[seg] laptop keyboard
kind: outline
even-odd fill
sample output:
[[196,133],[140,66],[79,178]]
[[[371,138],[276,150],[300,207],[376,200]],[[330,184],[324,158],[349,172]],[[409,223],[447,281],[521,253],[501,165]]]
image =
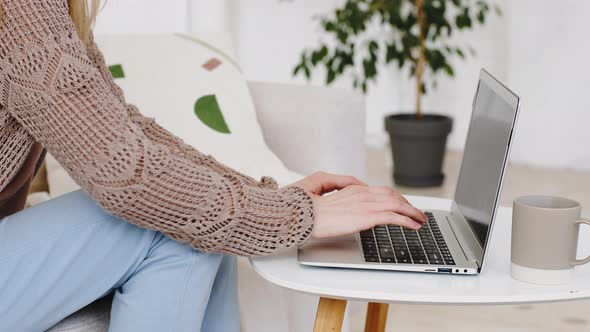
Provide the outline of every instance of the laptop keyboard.
[[385,226],[377,226],[371,229],[360,232],[361,241],[364,257],[366,262],[396,263],[411,264],[442,265],[456,265],[440,231],[439,227],[431,212],[425,212],[429,219],[428,222],[423,225],[421,229],[417,231],[391,225]]

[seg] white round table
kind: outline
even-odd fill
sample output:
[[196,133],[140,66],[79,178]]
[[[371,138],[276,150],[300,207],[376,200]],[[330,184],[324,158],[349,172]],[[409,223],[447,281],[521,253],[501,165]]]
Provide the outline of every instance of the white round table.
[[[340,310],[343,316],[346,300],[368,301],[373,304],[382,303],[459,304],[478,305],[532,303],[560,301],[590,298],[590,263],[576,268],[573,279],[569,284],[554,286],[544,286],[525,283],[511,278],[510,267],[511,208],[501,207],[498,212],[491,239],[490,250],[481,274],[476,276],[417,273],[309,267],[298,264],[296,257],[296,250],[290,250],[278,255],[251,259],[250,261],[254,269],[261,277],[274,284],[294,291],[321,296],[321,300],[316,319],[316,331],[322,331],[333,323],[325,320],[340,319]],[[407,196],[408,200],[415,206],[422,209],[449,209],[452,201],[445,199],[415,196]],[[383,327],[387,307],[376,305],[372,308],[370,304],[367,326],[370,320],[383,321],[367,330],[373,330],[375,326]],[[580,240],[579,256],[584,256],[590,253],[590,241]],[[318,327],[318,320],[322,320],[325,324]]]

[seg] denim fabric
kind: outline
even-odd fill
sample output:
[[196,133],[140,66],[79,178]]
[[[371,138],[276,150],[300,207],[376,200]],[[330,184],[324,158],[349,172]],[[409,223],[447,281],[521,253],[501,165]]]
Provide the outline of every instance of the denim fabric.
[[237,274],[235,257],[206,254],[174,241],[153,230],[143,229],[107,213],[90,197],[82,191],[76,191],[14,214],[0,221],[0,331],[37,332],[46,330],[61,320],[97,299],[114,292],[109,332],[148,331],[239,331],[236,282]]

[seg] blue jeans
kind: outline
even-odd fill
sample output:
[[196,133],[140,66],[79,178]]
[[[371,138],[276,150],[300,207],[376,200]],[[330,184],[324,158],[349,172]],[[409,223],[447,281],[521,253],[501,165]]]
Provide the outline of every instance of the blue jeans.
[[205,254],[170,239],[158,232],[141,228],[107,213],[81,190],[51,200],[8,217],[0,221],[0,331],[38,332],[46,330],[67,316],[103,296],[115,291],[111,314],[110,332],[134,331],[175,331],[239,331],[237,302],[236,259],[228,256]]

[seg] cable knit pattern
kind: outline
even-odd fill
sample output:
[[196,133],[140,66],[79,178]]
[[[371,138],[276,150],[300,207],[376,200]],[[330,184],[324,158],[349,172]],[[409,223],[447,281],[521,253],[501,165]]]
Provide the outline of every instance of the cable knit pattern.
[[219,163],[210,156],[203,155],[158,125],[153,119],[144,117],[134,106],[126,104],[122,92],[112,79],[102,56],[93,42],[86,48],[77,37],[65,0],[2,0],[1,4],[4,14],[0,27],[0,133],[2,140],[0,159],[0,191],[11,181],[35,141],[40,142],[60,163],[78,184],[111,213],[140,226],[161,231],[172,238],[207,252],[226,253],[251,256],[268,254],[301,243],[309,237],[313,226],[313,208],[311,199],[302,189],[290,186],[278,189],[274,180],[265,177],[259,182]]

